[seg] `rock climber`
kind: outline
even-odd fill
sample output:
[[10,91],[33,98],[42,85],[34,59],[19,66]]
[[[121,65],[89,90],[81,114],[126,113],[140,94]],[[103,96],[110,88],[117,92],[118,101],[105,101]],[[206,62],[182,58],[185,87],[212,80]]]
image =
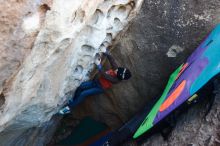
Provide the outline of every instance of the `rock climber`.
[[100,94],[104,92],[106,90],[112,87],[112,84],[115,84],[120,82],[123,80],[127,80],[131,77],[131,73],[129,70],[129,69],[123,67],[119,67],[116,63],[113,57],[107,52],[101,52],[102,56],[107,58],[111,66],[111,69],[104,71],[101,63],[101,55],[96,55],[95,63],[99,72],[99,74],[100,76],[96,79],[84,82],[76,89],[75,94],[71,100],[69,100],[67,105],[58,112],[61,114],[65,114],[70,113],[72,107],[74,107],[80,103],[88,96]]

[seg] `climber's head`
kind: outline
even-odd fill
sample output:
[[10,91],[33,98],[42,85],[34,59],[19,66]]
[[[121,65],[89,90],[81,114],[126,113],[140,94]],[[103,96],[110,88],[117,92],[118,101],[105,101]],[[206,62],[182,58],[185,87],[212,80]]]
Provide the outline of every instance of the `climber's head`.
[[117,78],[120,80],[127,80],[131,77],[131,73],[129,69],[121,67],[120,67],[115,70],[117,75]]

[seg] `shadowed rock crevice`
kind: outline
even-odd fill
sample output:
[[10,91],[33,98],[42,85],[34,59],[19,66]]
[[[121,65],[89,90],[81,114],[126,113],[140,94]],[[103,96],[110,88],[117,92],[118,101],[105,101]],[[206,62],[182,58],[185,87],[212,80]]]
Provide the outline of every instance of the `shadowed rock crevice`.
[[4,106],[5,101],[5,97],[3,93],[1,93],[0,96],[0,109],[2,109],[3,104]]

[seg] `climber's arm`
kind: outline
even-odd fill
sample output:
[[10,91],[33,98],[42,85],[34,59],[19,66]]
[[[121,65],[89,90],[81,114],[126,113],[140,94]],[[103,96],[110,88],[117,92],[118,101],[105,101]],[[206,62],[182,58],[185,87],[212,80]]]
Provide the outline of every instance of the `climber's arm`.
[[118,83],[119,81],[117,77],[113,77],[110,75],[105,73],[105,72],[102,68],[101,64],[97,66],[100,74],[106,79],[112,82],[113,83]]
[[107,53],[103,53],[103,55],[107,57],[108,60],[111,65],[113,70],[117,69],[118,67],[118,66],[115,60],[111,55]]

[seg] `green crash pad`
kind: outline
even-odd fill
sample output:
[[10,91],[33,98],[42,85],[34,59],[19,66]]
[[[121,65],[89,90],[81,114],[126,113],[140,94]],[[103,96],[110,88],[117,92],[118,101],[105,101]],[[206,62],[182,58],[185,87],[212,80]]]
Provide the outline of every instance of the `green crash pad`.
[[177,77],[183,66],[183,64],[177,68],[171,75],[166,86],[166,87],[161,96],[154,106],[150,112],[146,117],[145,119],[137,130],[133,136],[134,139],[138,137],[148,130],[153,127],[153,122],[156,116],[161,105],[164,101],[165,100],[168,93],[175,81]]
[[90,143],[87,141],[92,141],[90,140],[95,138],[93,137],[97,137],[96,136],[101,134],[107,130],[108,130],[108,128],[105,124],[98,122],[93,119],[89,117],[85,117],[87,118],[82,119],[80,123],[75,127],[70,135],[66,138],[62,140],[57,144],[62,145],[72,145],[70,146],[79,145],[84,145],[84,143]]

